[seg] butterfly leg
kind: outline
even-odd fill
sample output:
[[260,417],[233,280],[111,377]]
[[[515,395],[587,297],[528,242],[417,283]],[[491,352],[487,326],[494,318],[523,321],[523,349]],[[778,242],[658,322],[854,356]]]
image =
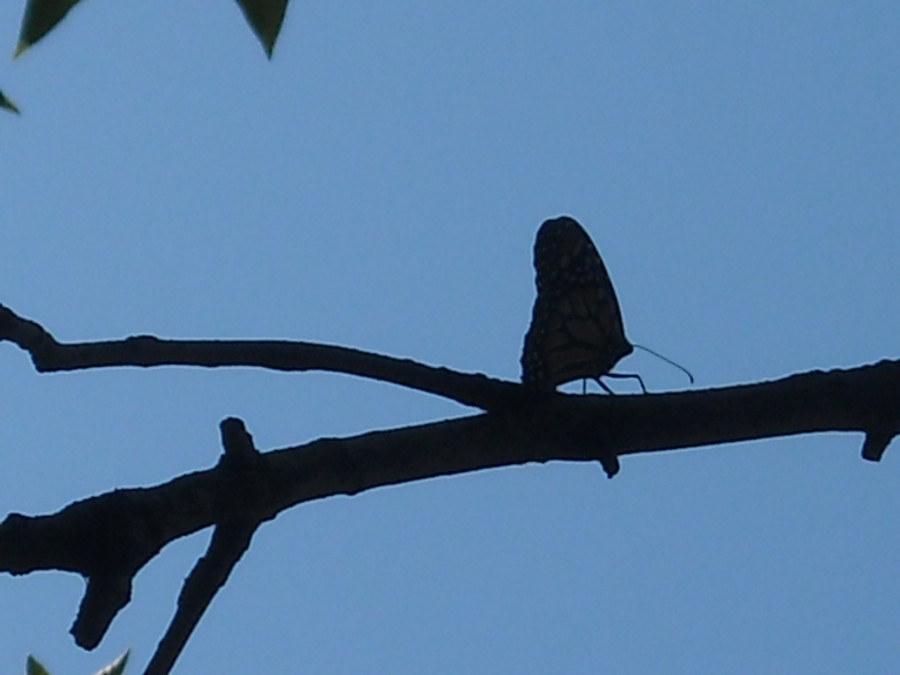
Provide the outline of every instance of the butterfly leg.
[[[616,373],[607,373],[603,376],[609,377],[618,378],[626,379],[624,378],[632,379],[636,379],[640,386],[643,393],[647,394],[648,392],[643,382],[642,378],[638,374]],[[607,386],[600,384],[608,391],[610,391]],[[599,382],[599,378],[597,381]]]
[[596,378],[592,378],[596,383],[610,395],[615,395],[615,392],[598,377],[594,377]]

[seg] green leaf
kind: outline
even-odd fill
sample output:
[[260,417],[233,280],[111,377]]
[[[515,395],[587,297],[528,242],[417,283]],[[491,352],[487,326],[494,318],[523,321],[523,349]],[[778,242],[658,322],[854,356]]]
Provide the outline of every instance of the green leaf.
[[282,25],[288,0],[237,0],[248,22],[262,44],[268,57],[271,58],[275,43]]
[[31,655],[28,655],[26,662],[26,675],[50,675],[49,671]]
[[16,105],[0,90],[0,108],[5,109],[17,114],[20,114],[20,111]]
[[60,22],[69,11],[80,0],[28,0],[19,36],[19,41],[14,56],[17,57],[38,41]]
[[122,675],[128,660],[130,653],[130,649],[129,649],[113,662],[101,670],[96,673],[96,675]]

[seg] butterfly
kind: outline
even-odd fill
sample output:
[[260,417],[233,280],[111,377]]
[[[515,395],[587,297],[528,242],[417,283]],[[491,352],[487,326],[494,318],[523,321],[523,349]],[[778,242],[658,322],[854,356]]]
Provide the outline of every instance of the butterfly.
[[580,379],[593,379],[605,387],[599,378],[608,374],[617,362],[635,349],[626,338],[619,305],[605,266],[588,234],[577,221],[569,216],[544,221],[538,231],[534,248],[537,294],[530,326],[525,338],[521,362],[523,383],[530,388],[552,390],[561,384]]

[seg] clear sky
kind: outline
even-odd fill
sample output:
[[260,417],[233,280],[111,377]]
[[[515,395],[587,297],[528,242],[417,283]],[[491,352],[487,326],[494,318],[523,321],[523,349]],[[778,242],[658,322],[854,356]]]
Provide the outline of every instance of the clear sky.
[[[570,213],[592,234],[616,286],[629,336],[690,367],[700,389],[897,358],[900,329],[900,4],[893,2],[520,2],[293,2],[272,61],[267,61],[233,2],[83,2],[42,44],[0,68],[0,84],[24,113],[0,115],[0,301],[71,342],[128,336],[286,338],[341,344],[515,380],[534,295],[531,249],[536,228],[548,217]],[[631,457],[611,482],[595,463],[550,463],[427,481],[299,506],[263,528],[188,645],[175,673],[799,673],[894,673],[900,658],[900,447],[891,448],[880,466],[861,461],[859,435],[830,434]],[[120,487],[152,485],[216,463],[219,420],[242,416],[262,449],[470,414],[471,410],[414,391],[338,375],[164,368],[37,375],[25,354],[6,344],[0,348],[0,512],[52,513],[74,500]],[[181,582],[209,540],[206,531],[171,545],[137,577],[132,600],[95,653],[82,653],[67,634],[84,587],[80,578],[60,572],[0,578],[0,673],[22,672],[29,651],[58,673],[91,673],[130,646],[139,673],[171,617]],[[619,364],[658,392],[689,387],[680,372],[640,352]],[[24,2],[0,6],[11,54]]]

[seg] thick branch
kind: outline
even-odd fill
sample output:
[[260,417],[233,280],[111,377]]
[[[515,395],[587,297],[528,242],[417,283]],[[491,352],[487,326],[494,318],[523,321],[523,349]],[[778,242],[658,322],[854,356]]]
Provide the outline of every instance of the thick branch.
[[37,323],[18,316],[10,309],[0,304],[0,340],[8,340],[29,352],[37,370],[43,372],[129,366],[148,367],[172,365],[209,367],[251,366],[284,371],[331,371],[380,380],[445,397],[465,405],[486,410],[498,410],[521,404],[526,393],[518,384],[490,378],[482,374],[470,374],[350,348],[306,342],[265,340],[165,340],[150,336],[137,336],[119,340],[63,344]]
[[[17,575],[50,568],[78,572],[90,581],[81,614],[98,605],[97,618],[80,616],[75,628],[89,624],[93,629],[75,632],[80,645],[94,647],[116,611],[127,602],[132,577],[168,542],[212,525],[233,524],[237,502],[243,523],[260,523],[297,504],[334,495],[352,495],[372,488],[495,467],[554,460],[608,460],[613,456],[822,431],[854,431],[889,439],[900,432],[900,362],[887,362],[846,371],[815,372],[766,383],[687,393],[634,396],[555,396],[551,400],[503,413],[492,413],[340,439],[326,439],[253,457],[256,451],[233,438],[230,453],[212,469],[189,474],[152,488],[118,490],[72,504],[54,515],[33,517],[11,514],[0,526],[0,569]],[[241,471],[240,490],[237,494],[233,461],[246,454],[251,469]]]

